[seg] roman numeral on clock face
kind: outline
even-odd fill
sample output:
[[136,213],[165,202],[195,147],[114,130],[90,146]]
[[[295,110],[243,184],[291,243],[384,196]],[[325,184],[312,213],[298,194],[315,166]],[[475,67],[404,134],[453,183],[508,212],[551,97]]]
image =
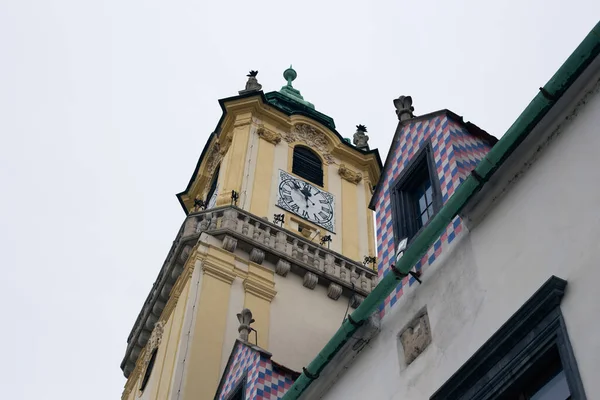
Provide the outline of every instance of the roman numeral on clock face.
[[299,209],[299,206],[297,204],[293,204],[291,205],[291,209],[294,213],[298,213]]

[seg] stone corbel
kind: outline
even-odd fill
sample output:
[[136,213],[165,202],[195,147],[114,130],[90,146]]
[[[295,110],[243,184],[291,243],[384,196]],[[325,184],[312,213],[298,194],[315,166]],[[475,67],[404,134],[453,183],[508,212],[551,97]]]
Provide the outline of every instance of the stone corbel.
[[291,264],[288,262],[282,259],[281,259],[277,262],[276,266],[276,270],[275,272],[279,275],[284,277],[287,276],[287,275],[291,268]]
[[318,276],[315,274],[311,272],[306,272],[304,276],[303,282],[303,286],[304,286],[312,290],[316,287],[318,280]]
[[352,171],[345,166],[345,164],[340,164],[338,171],[339,175],[344,179],[354,184],[358,184],[362,179],[362,175],[363,174]]
[[328,289],[328,294],[327,292],[328,297],[334,300],[338,300],[342,293],[342,287],[339,285],[332,282],[329,286]]
[[264,128],[264,126],[260,126],[257,130],[257,132],[258,136],[268,142],[274,144],[272,145],[276,145],[280,143],[282,139],[281,135],[277,132]]

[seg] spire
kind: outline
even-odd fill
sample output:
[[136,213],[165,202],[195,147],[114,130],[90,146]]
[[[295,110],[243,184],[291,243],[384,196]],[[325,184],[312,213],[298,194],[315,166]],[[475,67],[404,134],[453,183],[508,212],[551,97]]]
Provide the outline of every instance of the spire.
[[287,83],[286,85],[281,88],[280,93],[285,95],[300,103],[305,105],[313,109],[314,109],[314,105],[304,99],[299,90],[293,87],[292,82],[297,78],[297,72],[292,68],[291,64],[290,67],[283,72],[283,76]]

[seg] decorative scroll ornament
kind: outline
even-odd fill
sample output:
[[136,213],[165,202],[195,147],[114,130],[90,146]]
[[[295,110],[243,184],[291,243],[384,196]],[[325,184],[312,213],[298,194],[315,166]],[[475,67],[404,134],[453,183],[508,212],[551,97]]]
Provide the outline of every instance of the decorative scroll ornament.
[[300,123],[295,125],[291,132],[284,133],[283,138],[288,142],[302,142],[319,152],[325,160],[326,164],[331,164],[335,162],[329,151],[328,147],[328,143],[323,134],[319,133],[315,128],[307,124]]
[[362,180],[362,174],[360,173],[355,172],[349,169],[344,165],[346,164],[340,164],[338,171],[339,175],[344,179],[352,183],[357,184]]
[[260,137],[268,142],[273,144],[276,145],[281,142],[281,135],[277,132],[272,131],[264,128],[265,127],[260,126],[257,131],[257,133]]

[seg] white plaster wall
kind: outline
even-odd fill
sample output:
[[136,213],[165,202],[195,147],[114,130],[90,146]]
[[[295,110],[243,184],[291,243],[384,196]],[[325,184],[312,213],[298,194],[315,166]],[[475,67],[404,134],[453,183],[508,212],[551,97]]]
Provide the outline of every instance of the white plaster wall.
[[277,293],[271,304],[271,321],[269,343],[269,350],[273,355],[273,359],[291,369],[299,371],[311,361],[341,325],[348,303],[348,298],[343,296],[336,301],[327,297],[327,290],[326,286],[318,285],[313,291],[302,286],[303,278],[291,272],[285,278],[275,274],[275,281]]
[[[569,282],[561,306],[587,397],[591,399],[600,397],[600,380],[596,379],[600,365],[600,309],[597,284],[600,279],[600,256],[597,251],[600,234],[600,170],[597,159],[600,148],[600,97],[597,90],[589,99],[586,106],[564,126],[564,130],[543,152],[535,163],[510,189],[473,231],[464,234],[424,273],[423,285],[410,288],[384,318],[380,335],[369,344],[354,364],[323,398],[330,399],[427,399],[553,274]],[[397,333],[426,305],[432,329],[432,343],[409,367],[404,365],[402,349],[397,340]]]

